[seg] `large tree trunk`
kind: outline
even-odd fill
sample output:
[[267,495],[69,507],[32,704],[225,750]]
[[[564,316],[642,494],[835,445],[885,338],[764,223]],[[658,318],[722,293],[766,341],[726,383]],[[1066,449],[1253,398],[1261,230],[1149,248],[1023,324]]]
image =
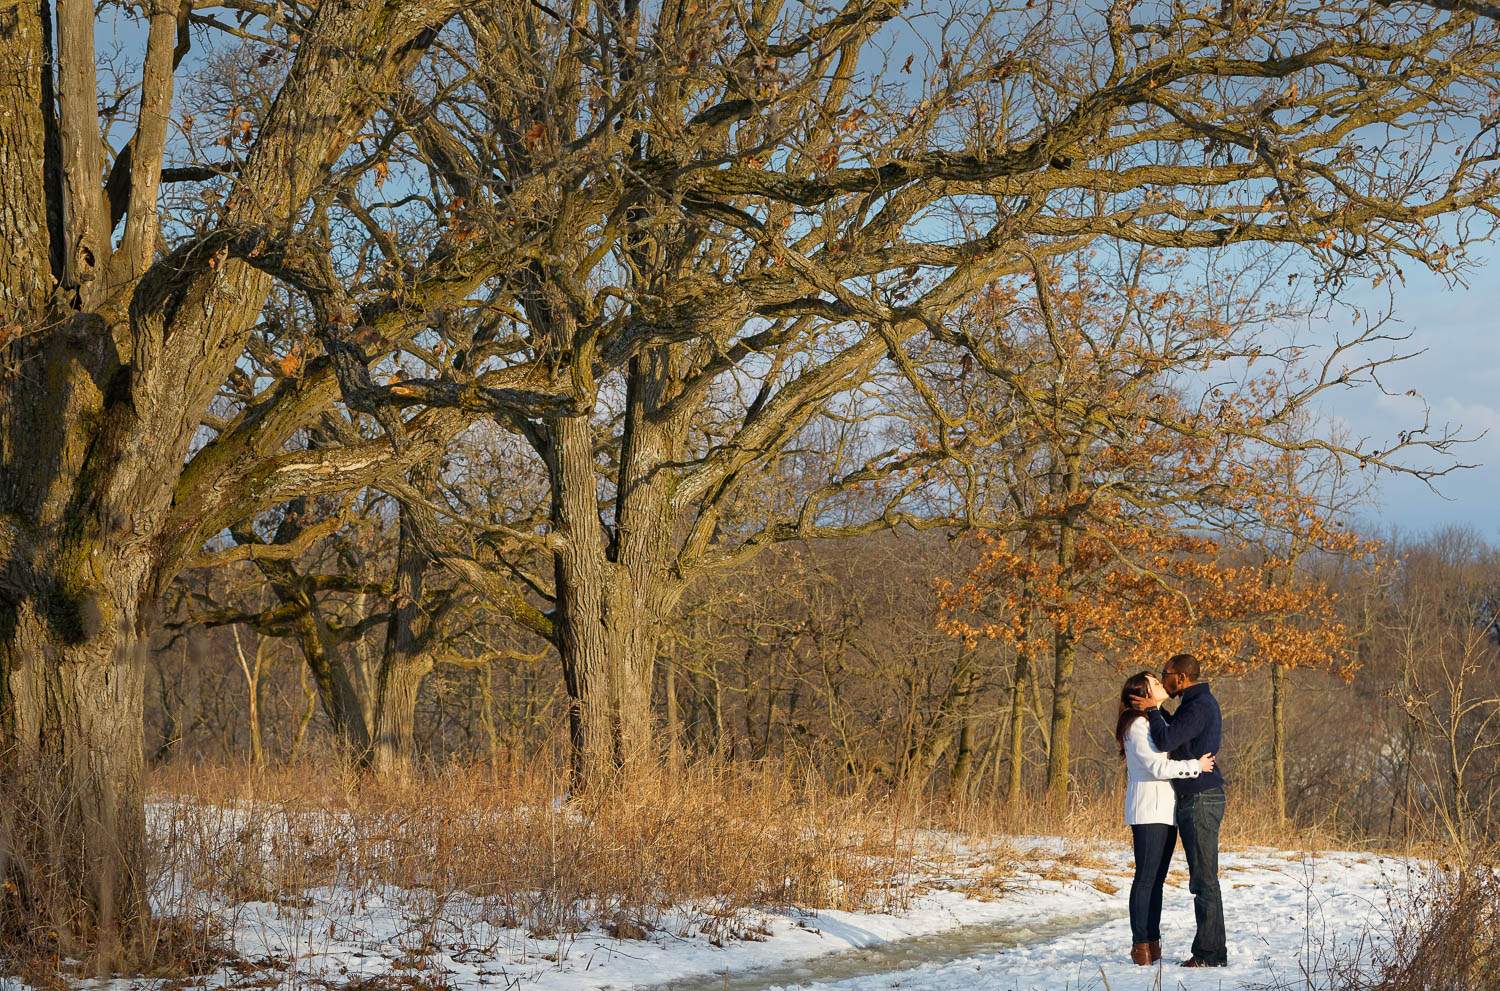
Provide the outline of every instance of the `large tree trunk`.
[[[424,600],[424,584],[433,559],[430,548],[420,536],[415,507],[404,503],[400,517],[396,572],[377,684],[369,765],[377,775],[401,778],[408,774],[415,750],[415,712],[422,683],[435,666],[430,644],[441,621]],[[413,473],[413,481],[421,494],[433,480],[431,466],[424,466]]]
[[56,931],[68,955],[91,960],[102,970],[113,969],[138,944],[146,914],[141,856],[146,847],[143,809],[144,605],[154,595],[155,575],[147,538],[169,492],[152,478],[153,460],[131,444],[131,431],[139,422],[119,395],[124,379],[112,344],[96,335],[98,321],[88,316],[69,317],[66,331],[27,351],[28,375],[52,385],[45,397],[28,392],[28,377],[0,375],[0,744],[7,802],[25,803],[6,844],[12,858],[4,867],[28,911]]
[[147,915],[143,878],[145,828],[143,806],[143,643],[133,606],[134,590],[126,586],[114,604],[122,607],[97,634],[80,641],[29,602],[0,611],[0,715],[3,719],[5,802],[11,805],[10,835],[0,836],[0,870],[15,888],[21,910],[57,933],[62,955],[92,958],[102,973],[116,968],[135,944]]
[[666,348],[630,361],[612,530],[601,523],[593,429],[588,415],[562,415],[550,422],[549,466],[553,483],[554,569],[557,604],[556,640],[570,697],[570,725],[575,785],[587,788],[607,783],[621,772],[632,772],[654,759],[652,723],[652,679],[659,648],[660,624],[675,608],[683,584],[671,571],[676,541],[672,500],[676,475],[671,463],[679,456],[686,425],[675,421],[655,421],[648,415],[661,400],[671,358]]
[[954,795],[961,798],[966,796],[973,762],[975,729],[974,698],[978,688],[979,676],[977,671],[970,671],[965,675],[961,698],[958,708],[959,729],[954,744],[955,752],[952,773]]
[[132,433],[140,424],[124,395],[125,376],[111,342],[97,335],[97,319],[85,315],[68,318],[67,330],[28,350],[28,374],[53,386],[44,397],[28,392],[29,378],[0,376],[0,748],[8,774],[20,776],[5,798],[34,806],[34,814],[18,817],[20,835],[9,840],[14,859],[6,870],[36,914],[49,919],[70,955],[92,960],[102,969],[114,968],[137,946],[146,914],[141,856],[146,847],[143,808],[144,608],[155,595],[158,577],[150,541],[171,492],[159,479],[158,453],[141,449]]
[[[307,598],[300,603],[304,607],[292,617],[292,624],[307,670],[311,673],[317,700],[329,721],[333,733],[346,754],[354,760],[363,761],[368,755],[373,732],[372,721],[366,714],[367,707],[349,671],[348,662],[337,655],[336,647],[332,645],[319,615],[316,603]],[[277,584],[273,580],[271,588],[281,594]]]
[[559,648],[570,698],[570,725],[575,783],[585,788],[607,783],[620,771],[638,768],[652,757],[651,677],[657,650],[657,614],[646,604],[638,589],[609,562],[580,555],[584,560],[563,561],[557,567]]
[[[0,765],[10,832],[2,898],[20,898],[54,925],[64,952],[112,969],[137,945],[137,925],[146,918],[142,743],[144,610],[190,552],[216,479],[183,473],[204,413],[217,397],[269,292],[270,277],[229,255],[236,232],[281,226],[293,218],[377,101],[420,55],[431,37],[426,17],[441,21],[454,5],[437,0],[412,17],[384,0],[320,4],[217,221],[216,246],[153,263],[158,236],[156,190],[170,99],[175,37],[169,4],[156,5],[148,38],[124,243],[114,252],[103,186],[91,3],[69,0],[58,5],[56,51],[52,50],[46,4],[23,2],[0,9],[0,425]],[[18,802],[34,807],[35,815],[15,815]],[[264,435],[255,451],[280,449]]]
[[420,660],[402,657],[392,659],[381,667],[374,729],[370,750],[370,768],[379,776],[400,779],[408,773],[414,756],[415,726],[415,713],[421,686],[433,666]]
[[0,349],[11,336],[35,323],[45,310],[52,294],[55,276],[61,274],[61,204],[55,188],[60,171],[54,106],[50,6],[41,0],[19,0],[0,10],[0,119],[5,123],[0,128]]

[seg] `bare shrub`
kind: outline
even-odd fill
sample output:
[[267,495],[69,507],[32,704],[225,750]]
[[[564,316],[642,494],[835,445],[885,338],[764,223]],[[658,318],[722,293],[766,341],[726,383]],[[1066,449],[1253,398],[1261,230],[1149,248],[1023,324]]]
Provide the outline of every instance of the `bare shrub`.
[[1417,877],[1417,883],[1408,887],[1393,887],[1387,900],[1385,928],[1366,933],[1362,939],[1336,948],[1321,940],[1312,940],[1305,951],[1298,978],[1266,986],[1261,991],[1495,991],[1500,985],[1500,877],[1491,864],[1473,859],[1466,866],[1435,869]]
[[1487,864],[1436,875],[1428,885],[1418,890],[1397,922],[1389,947],[1376,949],[1373,980],[1357,978],[1339,986],[1338,991],[1483,991],[1500,987],[1500,879]]
[[[18,974],[34,987],[62,986],[67,975],[111,974],[120,960],[132,961],[132,971],[158,977],[177,977],[207,973],[224,964],[230,957],[220,926],[207,916],[179,910],[153,917],[145,905],[132,905],[110,890],[96,890],[88,902],[72,896],[78,877],[88,874],[89,858],[120,855],[127,842],[105,817],[91,817],[82,828],[90,842],[81,848],[65,839],[80,833],[69,817],[79,815],[81,806],[67,793],[67,780],[53,757],[0,757],[0,895],[0,974]],[[81,951],[79,935],[102,921],[116,923],[103,928],[124,934],[130,945],[98,946]],[[139,874],[131,889],[149,890],[158,864],[145,856],[130,858]],[[102,918],[84,917],[89,911]]]

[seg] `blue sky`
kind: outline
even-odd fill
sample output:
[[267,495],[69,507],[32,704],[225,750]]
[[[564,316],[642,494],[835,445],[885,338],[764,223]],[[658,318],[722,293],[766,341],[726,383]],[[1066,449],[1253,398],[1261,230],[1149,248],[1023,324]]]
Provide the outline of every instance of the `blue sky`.
[[[1448,422],[1463,427],[1466,435],[1488,434],[1456,451],[1459,460],[1480,465],[1436,480],[1437,493],[1415,478],[1391,476],[1378,479],[1371,501],[1360,513],[1367,526],[1382,530],[1392,527],[1415,532],[1451,524],[1469,525],[1491,540],[1500,540],[1500,337],[1500,257],[1491,257],[1484,266],[1468,274],[1468,286],[1449,287],[1443,279],[1424,271],[1407,271],[1405,284],[1395,287],[1394,316],[1402,333],[1410,334],[1410,350],[1424,349],[1424,353],[1396,367],[1385,377],[1388,390],[1399,393],[1415,388],[1431,408],[1434,428]],[[1421,422],[1421,401],[1403,396],[1388,397],[1371,388],[1338,395],[1325,403],[1325,413],[1341,418],[1356,432],[1382,441]],[[1376,307],[1386,302],[1385,291],[1364,290],[1350,298],[1366,298]],[[1336,311],[1326,330],[1335,332],[1342,315]]]

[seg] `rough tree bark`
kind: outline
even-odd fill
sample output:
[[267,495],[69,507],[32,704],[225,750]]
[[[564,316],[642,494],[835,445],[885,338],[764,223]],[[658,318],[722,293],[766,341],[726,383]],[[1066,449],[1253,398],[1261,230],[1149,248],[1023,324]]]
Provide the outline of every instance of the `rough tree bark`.
[[[163,585],[181,565],[181,539],[207,514],[176,491],[204,415],[240,355],[269,290],[271,276],[248,263],[291,226],[312,190],[376,104],[413,65],[455,4],[353,0],[323,4],[312,14],[285,79],[212,230],[156,261],[157,205],[148,193],[161,178],[161,156],[149,154],[168,108],[177,34],[173,4],[152,6],[138,147],[127,168],[130,207],[123,250],[113,252],[105,197],[93,48],[93,4],[67,0],[59,6],[57,51],[50,51],[46,6],[16,5],[0,11],[1,172],[0,284],[7,309],[0,326],[0,629],[0,745],[9,773],[27,778],[26,801],[56,800],[55,816],[20,840],[30,859],[11,858],[7,877],[56,922],[62,953],[91,958],[104,970],[119,966],[136,951],[147,914],[140,867],[145,838],[142,787],[143,644],[148,614]],[[46,66],[59,65],[56,99],[49,99]]]
[[434,668],[430,639],[438,624],[426,611],[423,600],[424,581],[432,559],[417,533],[410,512],[402,509],[398,542],[397,567],[384,649],[379,670],[369,765],[377,775],[400,779],[408,774],[414,754],[416,708],[421,685]]
[[1032,676],[1029,653],[1023,640],[1022,649],[1017,651],[1011,691],[1011,702],[1009,714],[1009,756],[1007,768],[1006,803],[1009,808],[1017,809],[1023,794],[1024,782],[1024,739],[1026,698]]
[[1288,676],[1288,670],[1282,664],[1273,664],[1271,668],[1272,769],[1273,775],[1273,798],[1278,818],[1284,820],[1286,816],[1286,773],[1285,698]]
[[1065,630],[1059,630],[1055,636],[1054,657],[1054,687],[1051,713],[1046,788],[1049,802],[1060,807],[1066,807],[1070,786],[1070,738],[1073,709],[1072,682],[1076,658],[1076,647],[1073,637]]
[[558,646],[569,696],[574,781],[578,786],[595,786],[644,767],[654,756],[651,701],[653,672],[660,645],[660,621],[674,609],[683,585],[669,571],[675,559],[673,472],[667,468],[682,443],[680,417],[654,421],[669,374],[670,350],[662,347],[653,354],[631,360],[628,372],[625,421],[611,530],[601,524],[595,458],[595,435],[587,416],[559,416],[550,425],[548,466],[552,474],[554,530],[559,539],[554,555]]
[[49,182],[55,185],[60,176],[51,63],[51,8],[47,2],[8,3],[0,12],[0,119],[6,123],[0,129],[0,275],[0,346],[45,312],[62,262],[57,252],[62,242],[60,200],[56,195],[43,195]]
[[[1073,677],[1077,648],[1075,635],[1065,618],[1058,621],[1054,633],[1054,676],[1046,787],[1049,802],[1060,807],[1066,807],[1070,784],[1070,742],[1073,707]],[[1059,528],[1057,555],[1060,574],[1069,576],[1076,554],[1076,532],[1066,523]]]
[[[0,670],[4,672],[4,733],[14,776],[6,784],[25,791],[16,797],[45,821],[8,842],[25,850],[7,879],[20,887],[21,903],[59,934],[62,945],[73,947],[91,943],[99,970],[111,970],[121,962],[134,926],[147,910],[137,871],[144,854],[142,719],[144,690],[136,615],[131,614],[128,582],[113,591],[126,593],[110,629],[86,638],[57,635],[54,616],[44,615],[27,604],[0,619]],[[86,911],[79,915],[76,900],[62,896],[78,892]]]

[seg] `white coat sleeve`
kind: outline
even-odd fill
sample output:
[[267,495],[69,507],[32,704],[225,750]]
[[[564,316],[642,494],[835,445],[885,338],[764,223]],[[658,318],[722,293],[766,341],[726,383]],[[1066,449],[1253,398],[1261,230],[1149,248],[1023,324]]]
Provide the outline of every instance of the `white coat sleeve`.
[[1198,760],[1174,760],[1151,743],[1147,721],[1143,718],[1133,721],[1126,734],[1125,746],[1140,766],[1144,767],[1151,778],[1157,780],[1166,780],[1197,777],[1202,773]]

